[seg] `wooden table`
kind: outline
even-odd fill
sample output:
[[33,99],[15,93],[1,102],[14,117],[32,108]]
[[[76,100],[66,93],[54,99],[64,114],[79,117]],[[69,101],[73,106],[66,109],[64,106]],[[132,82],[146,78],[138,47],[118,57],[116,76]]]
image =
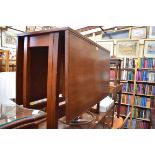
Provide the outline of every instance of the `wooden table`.
[[16,89],[16,103],[25,105],[24,107],[30,108],[30,102],[42,99],[47,98],[47,128],[58,128],[58,113],[59,95],[61,94],[65,98],[66,104],[65,115],[68,122],[92,106],[100,101],[109,94],[109,72],[110,52],[94,42],[78,33],[78,32],[69,28],[55,28],[49,31],[44,31],[29,33],[20,34],[18,37],[17,54]]
[[18,128],[22,129],[22,128],[26,129],[33,128],[39,128],[40,123],[46,121],[46,114],[43,112],[39,110],[35,110],[24,108],[23,107],[18,105],[12,101],[7,99],[0,99],[0,129],[9,129]]

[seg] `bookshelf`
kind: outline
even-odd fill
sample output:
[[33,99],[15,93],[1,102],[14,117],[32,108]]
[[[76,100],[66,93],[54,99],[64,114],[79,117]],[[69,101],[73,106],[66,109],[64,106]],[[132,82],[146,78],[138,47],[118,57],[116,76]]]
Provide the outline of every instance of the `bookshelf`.
[[[0,48],[0,72],[6,71],[5,72],[9,71],[9,51],[7,50],[1,50]],[[3,67],[4,66],[6,67]]]
[[[153,34],[149,33],[152,32],[151,26],[147,26],[146,29],[146,33],[144,37],[139,36],[136,38],[132,37],[132,28],[139,29],[139,27],[129,27],[126,29],[130,32],[129,33],[126,37],[124,36],[123,29],[118,31],[116,30],[107,30],[104,32],[108,34],[112,33],[111,34],[109,38],[105,37],[105,35],[101,36],[99,41],[99,36],[97,36],[95,41],[98,42],[102,42],[103,47],[104,47],[110,50],[113,56],[117,58],[121,58],[122,59],[121,72],[121,78],[119,82],[123,84],[122,91],[122,95],[128,95],[133,96],[134,100],[132,105],[130,105],[130,109],[132,113],[135,109],[146,109],[150,110],[150,108],[143,105],[143,101],[140,101],[138,105],[135,104],[135,98],[145,98],[144,100],[148,99],[148,103],[150,98],[155,98],[155,94],[150,92],[154,87],[155,85],[155,81],[152,81],[148,79],[137,79],[136,75],[140,72],[149,72],[153,74],[155,73],[155,66],[150,67],[150,63],[154,62],[150,59],[155,59],[155,49],[154,51],[155,43],[155,36],[149,37]],[[134,118],[129,120],[129,124],[132,124],[133,128],[151,128],[151,124],[147,124],[149,119],[147,119],[136,117],[138,118],[132,117]],[[149,92],[147,92],[140,91],[135,90],[138,88],[143,89],[147,91]],[[128,107],[128,104],[123,103],[121,107]],[[103,46],[105,42],[109,42],[109,46]],[[111,71],[116,69],[111,67]],[[145,78],[145,73],[141,76]],[[129,58],[128,62],[124,59]],[[131,89],[131,85],[132,85],[133,91],[129,89]],[[114,42],[111,46],[110,42]],[[117,35],[119,31],[119,36],[117,36]],[[135,60],[137,64],[137,66],[136,67]],[[126,84],[126,89],[124,88],[125,86]],[[132,45],[129,43],[133,43]],[[154,103],[152,104],[155,104],[155,100]],[[146,61],[149,60],[149,62]],[[126,65],[127,62],[128,65]],[[100,34],[95,34],[98,35]],[[134,45],[136,46],[131,46]],[[154,118],[155,121],[155,116]],[[154,114],[155,115],[155,111]]]
[[113,87],[111,88],[116,87],[116,92],[113,97],[115,104],[115,110],[117,113],[117,118],[119,118],[120,114],[121,99],[122,89],[123,84],[121,82],[120,84],[121,74],[121,64],[122,60],[121,59],[111,58],[110,61],[110,86]]
[[[149,99],[155,96],[155,58],[139,58],[134,59],[130,58],[134,61],[134,66],[131,66],[135,69],[132,76],[133,80],[127,80],[132,77],[127,75],[129,74],[127,72],[125,76],[127,79],[122,79],[127,81],[123,83],[122,92],[122,96],[121,103],[122,107],[123,105],[122,112],[124,109],[129,111],[129,106],[132,113],[132,120],[131,117],[129,123],[133,122],[132,123],[132,128],[151,128],[150,119],[150,113],[151,107],[150,109],[151,99]],[[123,102],[123,95],[126,95],[126,99],[129,96],[131,97],[132,95],[133,103],[128,103],[129,101],[129,99],[127,99]],[[152,64],[152,66],[150,62],[149,65],[150,63],[149,69],[147,65],[147,60],[151,60]],[[146,61],[145,66],[143,64],[144,60]],[[125,116],[128,114],[123,113],[123,117],[125,114]],[[126,108],[123,107],[126,106]],[[127,58],[126,58],[125,59],[129,59]],[[124,64],[124,59],[123,61]],[[128,126],[127,124],[126,127]]]

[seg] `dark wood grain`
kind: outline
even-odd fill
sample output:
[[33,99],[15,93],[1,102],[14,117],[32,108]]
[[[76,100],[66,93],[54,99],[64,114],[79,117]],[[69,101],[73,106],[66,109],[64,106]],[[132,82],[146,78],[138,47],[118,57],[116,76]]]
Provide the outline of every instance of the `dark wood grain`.
[[23,76],[23,106],[25,107],[29,107],[30,97],[30,56],[31,54],[28,47],[29,47],[29,37],[25,37],[24,40],[24,58],[23,71],[24,69]]
[[70,31],[66,31],[65,46],[66,44],[65,55],[65,82],[66,112],[66,116],[67,122],[68,122],[75,117],[100,101],[106,96],[108,95],[109,89],[109,52],[103,50],[91,44],[84,39],[75,34]]
[[[62,110],[62,114],[66,108],[66,118],[68,122],[78,115],[97,103],[109,94],[109,62],[110,52],[103,48],[99,45],[85,37],[73,30],[69,28],[63,28],[61,29],[54,29],[49,31],[30,33],[22,34],[18,36],[19,39],[22,44],[18,46],[18,50],[19,57],[22,57],[23,62],[19,61],[17,66],[23,66],[18,69],[17,77],[19,76],[19,72],[22,74],[22,78],[17,78],[18,87],[17,96],[17,100],[22,101],[25,107],[29,107],[31,101],[38,100],[43,98],[47,98],[47,128],[57,128],[58,124],[58,118],[60,117],[58,103],[59,105],[59,94],[61,94],[65,100],[66,104]],[[20,89],[23,93],[19,94]],[[20,71],[23,67],[23,72]],[[22,56],[22,52],[24,53]]]
[[57,128],[58,124],[58,103],[59,93],[58,86],[59,80],[57,76],[58,72],[58,45],[59,33],[56,33],[52,34],[52,32],[49,36],[49,47],[48,64],[48,79],[47,84],[48,82],[47,93],[47,128]]
[[17,47],[16,66],[17,66],[16,69],[16,103],[19,104],[23,104],[23,69],[24,71],[23,67],[24,59],[23,61],[24,53],[24,38],[19,37],[17,40]]

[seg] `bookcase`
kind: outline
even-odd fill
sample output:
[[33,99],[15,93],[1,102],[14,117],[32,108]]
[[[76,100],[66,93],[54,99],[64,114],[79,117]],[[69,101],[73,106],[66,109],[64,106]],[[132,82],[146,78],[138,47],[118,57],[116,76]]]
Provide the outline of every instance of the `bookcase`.
[[105,48],[110,49],[111,55],[116,57],[122,59],[121,68],[121,79],[120,81],[123,85],[122,89],[121,102],[120,115],[125,119],[129,111],[131,112],[131,116],[126,123],[125,128],[153,128],[150,120],[152,119],[150,104],[155,105],[155,100],[150,98],[155,98],[155,83],[154,79],[155,73],[155,67],[154,63],[155,59],[155,36],[152,29],[155,29],[155,26],[142,26],[136,27],[131,25],[130,27],[118,30],[112,29],[108,30],[104,30],[104,31],[99,38],[99,33],[94,37],[96,42],[100,44]]
[[110,86],[113,90],[114,87],[116,90],[115,94],[114,92],[112,97],[115,103],[115,111],[117,112],[117,116],[119,119],[120,113],[121,99],[122,89],[122,84],[120,84],[121,72],[121,61],[123,60],[115,58],[111,58],[110,61]]
[[[145,57],[141,58],[124,58],[123,61],[122,72],[121,76],[123,85],[122,92],[121,105],[121,116],[125,117],[129,110],[130,111],[132,112],[132,128],[151,128],[150,119],[150,110],[151,98],[155,96],[155,59],[153,58],[148,58]],[[128,128],[130,121],[126,124],[127,129]]]
[[[7,50],[0,50],[0,72],[4,72],[5,70],[5,72],[9,71],[9,51]],[[3,68],[3,66],[4,66],[4,67]]]

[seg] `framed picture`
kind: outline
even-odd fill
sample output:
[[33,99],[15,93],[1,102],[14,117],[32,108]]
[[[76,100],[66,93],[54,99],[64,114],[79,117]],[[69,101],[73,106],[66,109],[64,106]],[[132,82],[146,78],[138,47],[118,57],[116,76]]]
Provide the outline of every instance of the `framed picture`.
[[2,46],[1,41],[2,36],[1,35],[1,28],[0,31],[0,46]]
[[17,36],[20,32],[21,33],[23,32],[13,29],[9,28],[6,30],[2,30],[2,38],[1,36],[2,40],[2,47],[12,48],[16,48]]
[[145,39],[147,36],[147,32],[146,27],[141,27],[139,28],[131,28],[131,39]]
[[149,31],[149,38],[155,38],[155,26],[150,26]]
[[153,41],[150,40],[149,41],[145,41],[144,46],[144,56],[147,57],[154,57],[155,59],[155,40],[151,40]]
[[114,42],[112,41],[96,41],[97,43],[106,49],[110,51],[110,56],[113,56],[114,54]]
[[116,56],[121,58],[124,57],[137,58],[138,56],[139,42],[138,40],[127,40],[123,41],[117,41],[117,45]]

